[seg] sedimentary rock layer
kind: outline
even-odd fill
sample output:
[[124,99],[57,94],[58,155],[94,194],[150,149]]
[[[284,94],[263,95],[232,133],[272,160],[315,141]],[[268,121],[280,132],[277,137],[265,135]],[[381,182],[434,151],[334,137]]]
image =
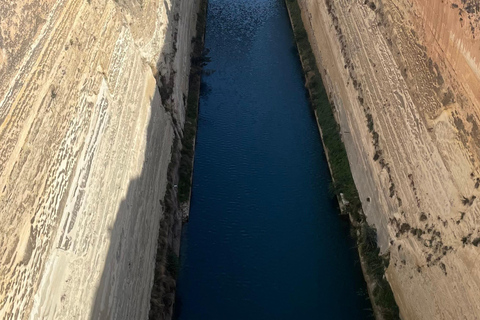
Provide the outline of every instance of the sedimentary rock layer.
[[356,184],[369,222],[377,227],[379,244],[384,253],[390,252],[390,263],[386,274],[393,290],[403,318],[408,319],[477,319],[480,314],[480,269],[476,266],[480,252],[479,196],[480,176],[480,132],[478,127],[480,112],[480,80],[479,3],[472,1],[377,0],[373,1],[345,0],[299,0],[305,24],[327,89],[334,104]]
[[184,118],[184,101],[187,90],[191,39],[194,34],[198,1],[182,0],[57,0],[27,1],[0,1],[0,137],[1,141],[0,166],[0,319],[86,319],[91,318],[134,319],[147,318],[149,307],[159,223],[163,209],[161,201],[165,193],[170,152],[174,137],[180,134]]

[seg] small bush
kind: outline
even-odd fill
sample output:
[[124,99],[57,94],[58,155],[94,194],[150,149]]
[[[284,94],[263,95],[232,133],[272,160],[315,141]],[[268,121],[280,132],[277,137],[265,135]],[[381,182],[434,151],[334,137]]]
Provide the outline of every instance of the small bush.
[[480,237],[476,238],[472,241],[472,243],[474,246],[478,246],[480,243]]

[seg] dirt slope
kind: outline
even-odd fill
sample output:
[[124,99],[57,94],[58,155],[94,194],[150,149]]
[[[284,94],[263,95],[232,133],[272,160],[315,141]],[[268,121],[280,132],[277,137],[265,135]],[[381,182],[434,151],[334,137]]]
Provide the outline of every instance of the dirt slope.
[[0,136],[2,148],[0,156],[0,319],[86,319],[90,318],[131,319],[147,318],[149,308],[159,222],[162,215],[162,201],[166,187],[166,173],[175,132],[179,135],[184,119],[184,97],[187,91],[191,39],[194,34],[197,1],[177,0],[42,0],[0,1]]
[[343,0],[299,0],[303,13],[303,18],[330,96],[334,102],[355,180],[369,222],[377,227],[382,252],[390,252],[390,263],[387,275],[404,319],[478,319],[480,315],[480,271],[478,267],[480,250],[479,196],[480,174],[479,169],[480,133],[478,127],[480,112],[480,48],[478,24],[480,17],[478,4],[474,1],[378,0],[373,1]]

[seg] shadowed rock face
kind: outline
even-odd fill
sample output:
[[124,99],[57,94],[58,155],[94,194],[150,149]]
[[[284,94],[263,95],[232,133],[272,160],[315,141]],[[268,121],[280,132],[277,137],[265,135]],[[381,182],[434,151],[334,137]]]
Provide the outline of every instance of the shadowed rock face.
[[375,0],[371,1],[358,1],[300,0],[306,25],[325,80],[325,84],[335,104],[354,177],[369,222],[378,228],[378,240],[383,252],[390,251],[390,263],[387,274],[403,317],[407,319],[477,319],[480,314],[480,272],[478,256],[480,252],[480,190],[480,139],[478,126],[480,114],[480,36],[478,26],[480,17],[478,1]]
[[99,318],[126,319],[147,318],[149,307],[159,223],[163,210],[160,201],[164,197],[172,144],[175,136],[182,129],[184,118],[184,97],[187,91],[191,39],[194,34],[198,2],[183,0],[117,0],[49,0],[4,1],[0,3],[0,134],[2,148],[0,156],[0,319],[75,319]]

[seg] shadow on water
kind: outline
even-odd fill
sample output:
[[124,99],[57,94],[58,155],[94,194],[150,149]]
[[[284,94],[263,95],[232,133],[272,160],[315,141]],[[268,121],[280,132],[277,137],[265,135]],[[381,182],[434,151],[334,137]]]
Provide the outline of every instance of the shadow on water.
[[[155,75],[158,86],[150,103],[151,115],[146,133],[146,143],[143,166],[140,176],[129,182],[128,190],[115,215],[115,221],[110,231],[110,243],[99,285],[94,298],[94,304],[90,317],[92,319],[135,319],[148,317],[147,312],[150,308],[150,319],[163,319],[173,303],[175,281],[166,274],[164,267],[168,248],[174,247],[175,240],[180,237],[181,221],[176,210],[164,210],[168,207],[174,209],[177,205],[164,197],[162,186],[167,178],[166,169],[170,158],[178,160],[177,144],[178,138],[174,139],[171,149],[170,145],[173,135],[178,136],[180,121],[176,120],[177,112],[183,115],[184,102],[179,101],[174,106],[172,97],[178,92],[182,95],[182,84],[174,83],[175,72],[171,73],[171,67],[178,55],[173,55],[163,46],[157,65],[160,74]],[[177,14],[179,7],[171,8],[165,0],[163,4],[168,16],[166,35],[172,39],[174,48],[181,44],[176,44],[179,35],[178,26],[182,19],[190,19],[190,17],[181,17]],[[170,186],[177,183],[177,176],[172,174]],[[155,258],[157,263],[154,277],[153,273]],[[173,133],[166,128],[174,126]],[[153,292],[149,289],[155,280]],[[158,250],[155,240],[158,233]],[[176,53],[186,48],[176,48]],[[121,5],[129,5],[128,0]],[[106,212],[99,212],[96,214],[106,214]]]

